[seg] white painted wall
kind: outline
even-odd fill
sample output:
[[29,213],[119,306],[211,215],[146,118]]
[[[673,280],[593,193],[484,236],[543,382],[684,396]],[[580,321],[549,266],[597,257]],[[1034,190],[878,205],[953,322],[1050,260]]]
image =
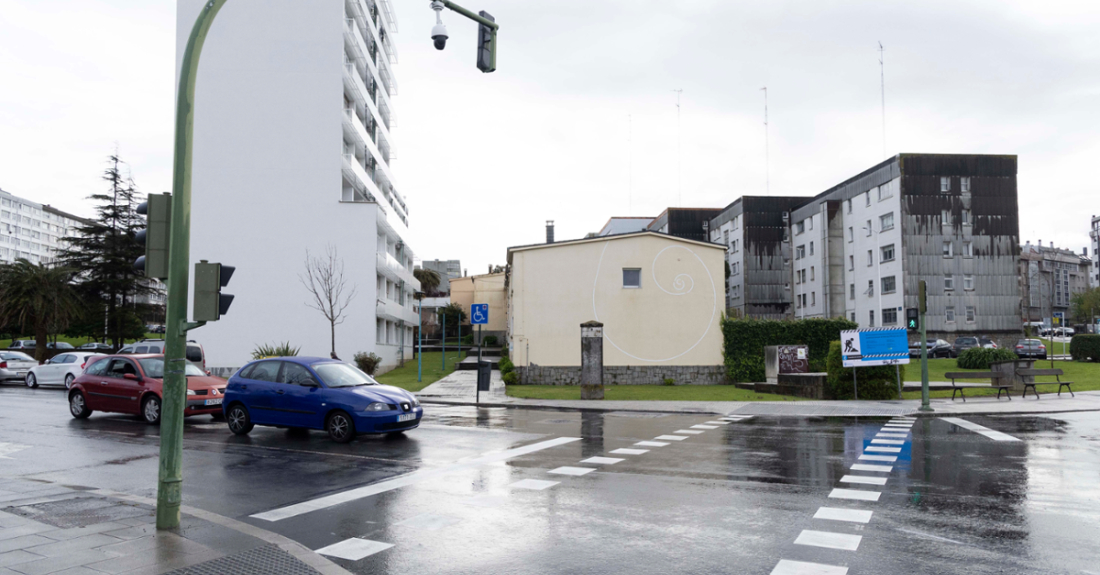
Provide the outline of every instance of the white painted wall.
[[[847,201],[842,204],[845,250],[845,290],[850,290],[850,285],[854,283],[856,294],[854,300],[849,297],[850,293],[845,294],[847,317],[851,318],[854,311],[856,322],[863,327],[870,327],[870,311],[875,311],[874,327],[883,327],[883,309],[892,308],[896,310],[903,306],[903,258],[901,238],[901,210],[900,179],[896,178],[852,199],[850,214]],[[896,290],[892,293],[883,294],[881,278],[895,277]],[[881,216],[893,212],[894,224],[893,229],[881,230]],[[894,261],[882,262],[882,247],[894,245]],[[899,310],[897,322],[888,325],[904,326],[904,310]],[[870,280],[874,282],[874,296],[870,297],[866,294]],[[866,259],[868,250],[873,253],[873,264],[869,266]],[[849,273],[848,259],[854,256],[854,269]],[[865,228],[869,219],[873,232],[869,234]],[[853,241],[849,241],[849,227],[854,231]]]

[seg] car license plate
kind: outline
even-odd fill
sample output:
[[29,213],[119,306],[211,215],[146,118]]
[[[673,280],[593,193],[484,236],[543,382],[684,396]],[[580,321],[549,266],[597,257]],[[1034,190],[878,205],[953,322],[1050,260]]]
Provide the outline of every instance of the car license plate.
[[416,413],[408,413],[410,414],[405,414],[398,416],[398,422],[402,422],[411,421],[416,419]]
[[209,399],[205,400],[204,404],[208,406],[217,405],[221,405],[223,400],[223,398],[217,398],[215,399]]

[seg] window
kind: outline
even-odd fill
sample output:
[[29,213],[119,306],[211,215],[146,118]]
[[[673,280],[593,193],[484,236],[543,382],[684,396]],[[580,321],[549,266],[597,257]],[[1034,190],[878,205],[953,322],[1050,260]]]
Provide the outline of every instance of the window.
[[880,231],[884,231],[888,230],[893,229],[894,225],[894,213],[890,211],[890,213],[880,216]]
[[946,193],[951,191],[950,178],[948,177],[940,177],[940,189],[941,193]]
[[868,288],[867,293],[868,297],[873,297],[874,295],[874,281],[869,279],[868,284]]
[[897,309],[895,308],[882,309],[882,320],[884,326],[889,325],[897,325]]
[[966,257],[973,257],[973,247],[972,242],[966,241],[963,245],[964,249],[962,254]]
[[870,237],[873,234],[872,221],[867,219],[865,228],[866,232],[866,236]]
[[941,212],[941,219],[942,225],[953,225],[953,220],[951,212],[949,209],[943,209]]
[[951,241],[943,242],[942,252],[944,257],[953,257],[953,245]]
[[969,291],[974,291],[974,279],[973,275],[964,275],[964,290]]
[[960,215],[961,225],[971,225],[970,210],[962,210]]
[[733,295],[732,293],[732,298],[735,299],[739,299],[740,297],[740,292],[741,286],[733,286],[732,289]]
[[283,370],[280,379],[280,383],[284,383],[293,385],[310,386],[315,385],[316,381],[308,369],[296,363],[290,362],[283,362]]
[[640,268],[623,268],[623,288],[640,288],[641,286],[640,282],[641,272]]
[[889,276],[882,278],[881,283],[882,293],[885,294],[894,293],[896,290],[896,276]]
[[953,291],[955,288],[954,283],[954,279],[953,274],[944,274],[944,291]]
[[737,253],[739,249],[738,246],[738,240],[735,239],[730,245],[731,247],[730,249],[732,253]]
[[976,320],[976,310],[974,306],[966,306],[966,323],[974,323]]
[[875,314],[874,310],[870,310],[869,313],[869,322],[868,326],[870,327],[874,327],[875,325]]
[[870,206],[871,204],[871,195],[869,190],[865,195],[865,206]]
[[809,244],[809,255],[814,255],[814,243],[811,241]]
[[849,299],[854,300],[855,298],[855,284],[850,284],[849,293]]
[[798,222],[796,225],[796,235],[804,233],[805,229],[805,223],[803,220],[802,222]]
[[811,292],[811,304],[812,306],[816,306],[816,292]]
[[894,244],[890,244],[881,248],[881,262],[887,262],[895,260],[895,253]]
[[805,245],[801,245],[796,247],[796,253],[795,258],[796,260],[804,258],[806,254],[805,253]]
[[848,231],[848,241],[853,243],[854,239],[854,228],[849,226]]
[[738,275],[739,273],[739,262],[735,262],[730,264],[731,270],[731,275]]
[[970,177],[960,177],[961,189],[962,192],[969,192],[971,188],[970,187]]
[[813,217],[806,219],[807,223],[807,229],[812,231],[813,227]]
[[947,306],[945,312],[946,322],[951,323],[955,323],[955,310],[954,306]]
[[848,214],[852,214],[852,200],[848,198],[847,203],[847,212]]
[[867,266],[872,266],[874,262],[873,261],[873,250],[868,250],[867,253]]
[[723,243],[726,245],[730,245],[729,242],[729,232],[730,231],[727,230],[723,231]]
[[854,269],[854,255],[849,255],[849,271],[853,271]]
[[90,375],[103,376],[106,372],[107,366],[112,360],[108,358],[104,358],[94,363],[86,369],[85,373]]
[[810,281],[815,281],[815,270],[814,266],[811,266],[810,271]]

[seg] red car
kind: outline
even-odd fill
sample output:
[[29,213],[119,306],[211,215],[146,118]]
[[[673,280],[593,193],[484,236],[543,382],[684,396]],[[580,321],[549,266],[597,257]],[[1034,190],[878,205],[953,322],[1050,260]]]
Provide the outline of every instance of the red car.
[[[85,369],[84,373],[77,377],[68,393],[71,414],[78,419],[87,418],[94,411],[125,413],[139,415],[149,424],[159,424],[161,415],[162,395],[162,381],[164,370],[164,359],[162,355],[118,355],[100,356]],[[209,414],[219,418],[222,414],[222,400],[227,382],[223,379],[209,376],[191,362],[186,362],[187,400],[184,416]]]

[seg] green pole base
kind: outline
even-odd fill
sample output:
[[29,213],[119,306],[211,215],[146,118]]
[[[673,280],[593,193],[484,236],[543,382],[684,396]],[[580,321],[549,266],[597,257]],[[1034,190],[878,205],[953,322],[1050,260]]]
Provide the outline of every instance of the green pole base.
[[929,405],[922,405],[919,409],[919,411],[924,412],[932,412],[935,410]]

